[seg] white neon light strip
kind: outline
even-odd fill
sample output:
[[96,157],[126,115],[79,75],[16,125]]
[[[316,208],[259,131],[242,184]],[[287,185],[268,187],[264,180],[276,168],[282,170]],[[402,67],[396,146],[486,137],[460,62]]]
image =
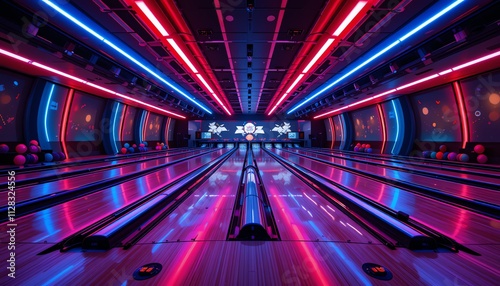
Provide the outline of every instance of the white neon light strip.
[[353,9],[344,20],[341,24],[336,30],[333,34],[333,36],[339,36],[347,26],[353,19],[363,8],[367,3],[367,1],[360,1]]
[[447,69],[442,72],[434,74],[430,76],[420,79],[390,90],[384,92],[371,97],[337,109],[319,115],[312,117],[315,119],[334,113],[344,109],[352,107],[371,100],[384,96],[409,87],[414,86],[419,84],[449,73],[478,63],[500,56],[500,51],[498,51],[479,58],[465,63],[451,69]]
[[151,11],[143,1],[136,1],[135,3],[153,24],[158,30],[161,34],[163,36],[169,36],[169,34],[153,13]]
[[[28,62],[24,61],[24,62],[59,75],[63,77],[68,78],[75,81],[95,88],[127,100],[132,101],[141,105],[146,106],[153,109],[176,116],[180,118],[185,119],[186,117],[182,115],[166,110],[162,109],[158,107],[141,101],[125,95],[115,92],[111,90],[86,81],[82,79],[68,74],[45,65],[31,60],[26,61]],[[0,49],[0,53],[15,59],[21,58],[25,59],[22,57],[12,57],[9,55],[13,54],[2,49]]]
[[309,70],[317,61],[332,44],[334,41],[333,37],[332,39],[331,37],[330,40],[329,38],[318,52],[303,70],[302,73],[307,73]]
[[168,42],[181,57],[184,61],[189,67],[193,73],[198,73],[197,69],[194,66],[184,53],[180,48],[175,41],[176,40],[169,38],[171,39],[167,39]]

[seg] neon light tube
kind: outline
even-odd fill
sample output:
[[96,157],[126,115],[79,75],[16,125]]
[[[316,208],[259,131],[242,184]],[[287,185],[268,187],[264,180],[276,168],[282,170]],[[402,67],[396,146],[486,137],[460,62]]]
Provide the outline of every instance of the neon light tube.
[[[109,40],[105,38],[83,23],[61,8],[52,2],[48,0],[41,0],[43,2],[51,7],[60,13],[68,19],[82,28],[91,34],[98,39],[102,41],[107,45],[134,63],[171,88],[177,92],[185,98],[206,112],[212,114],[211,110],[208,109],[199,103],[194,99],[178,88],[154,71],[147,67],[142,63],[134,57],[129,54],[120,48],[115,44]],[[136,2],[142,2],[141,0]],[[28,59],[24,59],[25,62]],[[140,58],[140,60],[145,60]]]
[[[29,60],[28,63],[35,66],[62,76],[71,79],[75,81],[95,88],[119,97],[138,103],[138,104],[152,108],[168,114],[174,115],[183,119],[187,118],[186,117],[176,113],[165,110],[153,105],[146,103],[134,98],[121,94],[100,86],[94,84],[86,81],[80,78],[76,77],[55,69],[39,63]],[[0,53],[4,54],[9,56],[10,55],[0,48]]]
[[49,137],[47,124],[47,120],[49,108],[51,102],[51,98],[52,98],[55,86],[53,83],[51,89],[49,93],[49,97],[47,103],[45,111],[44,120],[45,133],[47,142],[48,143],[50,142]]
[[357,3],[357,4],[344,20],[341,24],[336,30],[333,34],[333,36],[339,36],[347,26],[361,10],[367,3],[367,1],[361,1]]
[[397,142],[399,138],[399,130],[400,130],[398,114],[396,108],[395,104],[395,100],[391,100],[391,101],[393,108],[396,120],[396,136],[395,138],[393,147],[391,151],[391,154],[395,155],[395,151],[394,151],[397,144]]
[[74,23],[76,24],[92,35],[100,40],[104,40],[104,37],[103,37],[97,33],[92,29],[62,9],[52,2],[47,0],[42,0],[42,2],[43,2],[51,7],[58,12],[63,15]]
[[475,64],[492,58],[500,55],[500,51],[498,51],[496,52],[483,57],[470,61],[460,65],[453,68],[451,69],[454,71],[470,66]]
[[61,140],[61,144],[63,149],[64,155],[65,153],[66,158],[69,158],[66,144],[66,137],[67,127],[71,105],[73,99],[74,93],[74,89],[70,89],[67,96],[66,103],[64,108],[62,121],[61,126],[60,134]]
[[440,76],[438,75],[440,74],[435,74],[430,76],[429,76],[412,82],[404,85],[397,88],[396,89],[397,91],[413,86],[429,80],[433,79]]
[[135,1],[136,4],[146,16],[153,24],[158,30],[161,34],[163,36],[169,36],[169,34],[156,17],[151,11],[147,5],[142,1]]
[[181,57],[184,61],[189,67],[193,73],[198,73],[197,69],[194,66],[184,53],[173,39],[169,38],[171,39],[167,39],[167,41]]
[[384,151],[387,140],[386,125],[383,114],[383,112],[382,108],[380,104],[377,104],[378,113],[380,122],[381,122],[381,126],[382,130],[381,129],[382,135],[382,141],[381,154],[384,154]]
[[214,94],[214,91],[213,90],[208,84],[201,74],[196,74],[196,75],[198,78],[208,90],[211,94]]
[[305,104],[315,98],[329,89],[355,72],[393,48],[403,41],[434,21],[445,14],[451,10],[459,4],[465,0],[458,0],[453,3],[440,11],[425,21],[414,29],[407,33],[397,40],[357,66],[330,84],[320,90],[307,99],[295,106],[287,112],[288,115]]
[[402,41],[406,39],[425,27],[455,7],[459,4],[465,0],[457,0],[435,15],[424,22],[408,33],[399,39]]
[[307,73],[309,70],[333,43],[335,39],[331,38],[325,42],[325,43],[309,63],[304,69],[302,72],[303,73]]
[[[304,76],[304,74],[300,74],[288,89],[286,92],[286,94],[289,94],[297,84]],[[280,101],[276,104],[278,104],[282,101]]]
[[456,80],[454,83],[453,81],[453,86],[455,93],[456,98],[458,103],[460,120],[461,120],[462,134],[462,148],[465,148],[467,143],[470,139],[470,133],[468,128],[467,113],[464,100],[463,94],[460,85]]

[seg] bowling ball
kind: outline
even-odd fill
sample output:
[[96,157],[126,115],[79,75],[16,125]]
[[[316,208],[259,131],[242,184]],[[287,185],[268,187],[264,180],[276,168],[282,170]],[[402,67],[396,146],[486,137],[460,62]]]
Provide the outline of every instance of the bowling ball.
[[453,152],[450,152],[448,155],[448,160],[453,161],[455,161],[457,157],[457,153]]
[[162,147],[163,150],[166,150],[167,148],[166,144],[165,146],[164,144]]
[[15,165],[20,166],[24,165],[26,162],[26,158],[22,155],[17,155],[15,156],[13,161]]
[[439,151],[444,152],[442,153],[446,152],[447,148],[446,145],[440,145],[439,147]]
[[34,145],[30,145],[29,148],[29,152],[33,153],[37,153],[38,151],[38,147]]
[[141,147],[143,147],[146,146],[142,143],[138,145]]
[[424,151],[423,150],[422,155],[424,158],[428,158],[429,155],[430,157],[429,151]]
[[122,154],[126,154],[127,152],[127,148],[123,147],[124,148],[120,148],[122,149],[120,150]]
[[124,146],[125,148],[129,148],[130,146],[130,144],[129,143],[125,143]]
[[61,161],[66,159],[66,155],[62,152],[59,152],[59,155],[61,159],[60,158]]
[[28,164],[33,163],[33,159],[34,159],[31,154],[27,154],[23,156],[25,157],[25,163]]
[[448,159],[448,156],[450,152],[445,152],[443,155],[443,159],[446,160]]
[[58,153],[59,152],[53,152],[52,154],[54,162],[55,161],[60,161],[61,158],[60,157]]
[[439,151],[441,152],[437,152],[436,155],[436,159],[440,159],[439,160],[443,159],[443,154],[444,156],[443,152]]
[[483,154],[481,154],[477,156],[477,162],[483,164],[487,162],[488,160],[487,156]]
[[364,152],[365,150],[364,146],[363,148],[362,146],[360,149],[359,147],[359,152]]
[[431,152],[430,157],[432,159],[436,159],[436,156],[437,152]]
[[363,148],[366,148],[366,144],[363,144],[362,143],[361,148],[365,149]]
[[373,151],[371,147],[370,149],[369,147],[365,149],[365,152],[370,153],[374,152]]
[[166,144],[162,143],[159,145],[163,146]]
[[133,148],[137,148],[137,145],[135,144],[132,145]]
[[365,147],[366,148],[371,148],[371,145],[370,144],[366,144]]
[[22,144],[18,144],[15,149],[17,153],[22,154],[23,154],[29,149],[25,146],[27,145]]
[[32,158],[32,163],[38,163],[39,158],[38,155],[34,154],[31,154],[31,155],[33,159]]
[[49,153],[45,153],[44,158],[45,162],[52,162],[53,160],[53,155]]
[[359,152],[360,147],[356,146],[355,148],[354,146],[354,152]]
[[28,143],[31,145],[38,146],[39,144],[36,140],[32,140]]
[[148,142],[146,141],[143,142],[143,143],[145,146],[146,148],[148,146]]
[[133,147],[129,147],[128,150],[130,153],[134,153],[134,148]]
[[9,148],[8,145],[4,144],[1,144],[0,147],[0,153],[5,153],[9,152]]
[[361,143],[357,143],[356,145],[357,147],[361,147]]
[[482,145],[478,144],[479,145],[474,146],[474,152],[478,154],[480,154],[484,153],[485,149],[486,148]]
[[467,162],[469,161],[469,157],[468,154],[461,154],[462,156],[460,157],[460,161],[463,162]]

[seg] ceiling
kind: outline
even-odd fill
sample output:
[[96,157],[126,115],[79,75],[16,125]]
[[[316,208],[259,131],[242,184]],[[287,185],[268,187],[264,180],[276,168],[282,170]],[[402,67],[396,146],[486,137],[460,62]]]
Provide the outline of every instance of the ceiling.
[[[466,61],[470,51],[498,35],[498,17],[491,11],[498,11],[498,1],[468,1],[394,0],[339,1],[331,0],[223,0],[207,1],[191,0],[173,1],[95,0],[60,2],[52,1],[82,21],[133,57],[166,80],[154,75],[95,38],[41,1],[21,0],[15,4],[2,0],[2,16],[9,20],[0,25],[4,41],[13,33],[21,36],[26,34],[26,17],[37,27],[37,32],[24,40],[32,49],[24,48],[25,53],[48,61],[52,65],[67,69],[68,62],[74,64],[73,74],[163,109],[192,118],[257,114],[306,118],[356,100],[361,100],[386,85],[417,77],[436,67],[454,55]],[[290,112],[293,107],[315,94],[328,83],[343,75],[394,37],[422,19],[455,1],[457,6],[417,34],[413,35],[401,45],[333,85],[324,92]],[[43,53],[57,54],[57,58],[45,57]],[[78,85],[82,89],[92,91],[92,87]],[[161,30],[155,22],[155,17],[165,30]],[[483,49],[492,49],[492,43],[488,43]],[[58,79],[71,86],[71,80]],[[14,63],[8,68],[19,69]]]

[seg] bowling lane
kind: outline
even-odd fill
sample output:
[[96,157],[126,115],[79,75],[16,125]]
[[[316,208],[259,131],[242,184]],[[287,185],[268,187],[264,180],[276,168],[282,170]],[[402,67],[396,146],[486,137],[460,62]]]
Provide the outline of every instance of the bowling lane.
[[110,167],[117,166],[132,162],[136,162],[139,160],[158,159],[163,157],[190,153],[195,154],[201,152],[200,150],[193,150],[182,152],[182,153],[176,150],[174,151],[167,151],[164,153],[157,153],[141,156],[129,158],[125,158],[111,157],[107,156],[107,157],[102,156],[102,160],[98,162],[81,162],[76,165],[70,164],[67,166],[55,164],[52,166],[53,168],[46,169],[42,169],[38,171],[33,171],[23,172],[22,170],[16,171],[16,181],[22,181],[28,179],[33,179],[33,177],[41,178],[49,176],[56,176],[60,174],[77,171],[97,168]]
[[142,239],[139,243],[165,242],[169,241],[214,240],[225,240],[227,235],[235,201],[236,194],[245,157],[246,149],[238,149],[227,161],[223,163],[215,173],[197,189],[167,217]]
[[[163,164],[167,163],[204,152],[203,150],[198,152],[183,154],[179,154],[167,157],[163,156],[152,160],[131,164],[101,171],[93,172],[86,174],[82,174],[78,176],[66,178],[59,180],[35,185],[31,185],[24,187],[20,187],[16,188],[16,201],[19,202],[54,193],[61,191],[74,189],[92,183],[99,181],[122,177],[122,176],[145,170]],[[0,201],[1,205],[5,206],[7,203],[7,196],[3,196]]]
[[[382,166],[377,166],[370,164],[354,161],[347,159],[341,159],[324,155],[315,154],[311,157],[315,157],[323,160],[359,171],[366,172],[367,174],[379,176],[385,178],[389,178],[401,182],[410,182],[413,184],[435,189],[442,192],[472,200],[478,200],[494,204],[500,205],[500,197],[497,190],[488,189],[445,180],[434,176],[430,177],[422,175],[396,170]],[[285,151],[279,150],[277,153],[286,158],[298,163],[299,156],[290,156],[291,154]],[[307,154],[300,151],[299,154]]]
[[[152,192],[157,189],[166,185],[170,182],[190,173],[194,169],[204,164],[211,162],[230,150],[231,149],[221,149],[215,152],[197,157],[160,170],[137,179],[128,181],[123,183],[77,199],[22,217],[16,219],[17,226],[16,231],[16,242],[21,243],[37,243],[41,242],[54,243],[89,225],[103,217],[110,214]],[[0,242],[4,243],[8,241],[6,223],[0,224]]]
[[273,149],[272,151],[283,155],[299,165],[317,174],[344,186],[370,199],[394,210],[398,211],[402,211],[410,215],[413,219],[437,230],[461,243],[467,244],[490,243],[500,243],[499,229],[495,227],[500,221],[492,219],[461,208],[444,203],[390,186],[378,181],[376,181],[347,172],[334,167],[292,154]]
[[359,243],[367,243],[371,242],[377,244],[379,241],[321,196],[309,187],[301,180],[286,169],[279,163],[262,150],[254,150],[255,158],[266,190],[279,231],[282,240],[317,241],[337,241],[344,242],[349,241]]
[[[500,179],[500,173],[497,168],[487,168],[487,165],[480,165],[480,168],[474,168],[477,166],[465,166],[459,162],[455,164],[451,161],[442,160],[442,161],[423,160],[419,157],[408,157],[400,156],[396,157],[380,156],[368,156],[365,154],[346,153],[333,150],[321,149],[317,149],[315,150],[310,150],[351,160],[353,159],[365,161],[410,169],[429,171],[428,169],[437,170],[437,172],[466,179],[470,179],[494,183]],[[301,148],[296,150],[306,151],[308,148]]]

